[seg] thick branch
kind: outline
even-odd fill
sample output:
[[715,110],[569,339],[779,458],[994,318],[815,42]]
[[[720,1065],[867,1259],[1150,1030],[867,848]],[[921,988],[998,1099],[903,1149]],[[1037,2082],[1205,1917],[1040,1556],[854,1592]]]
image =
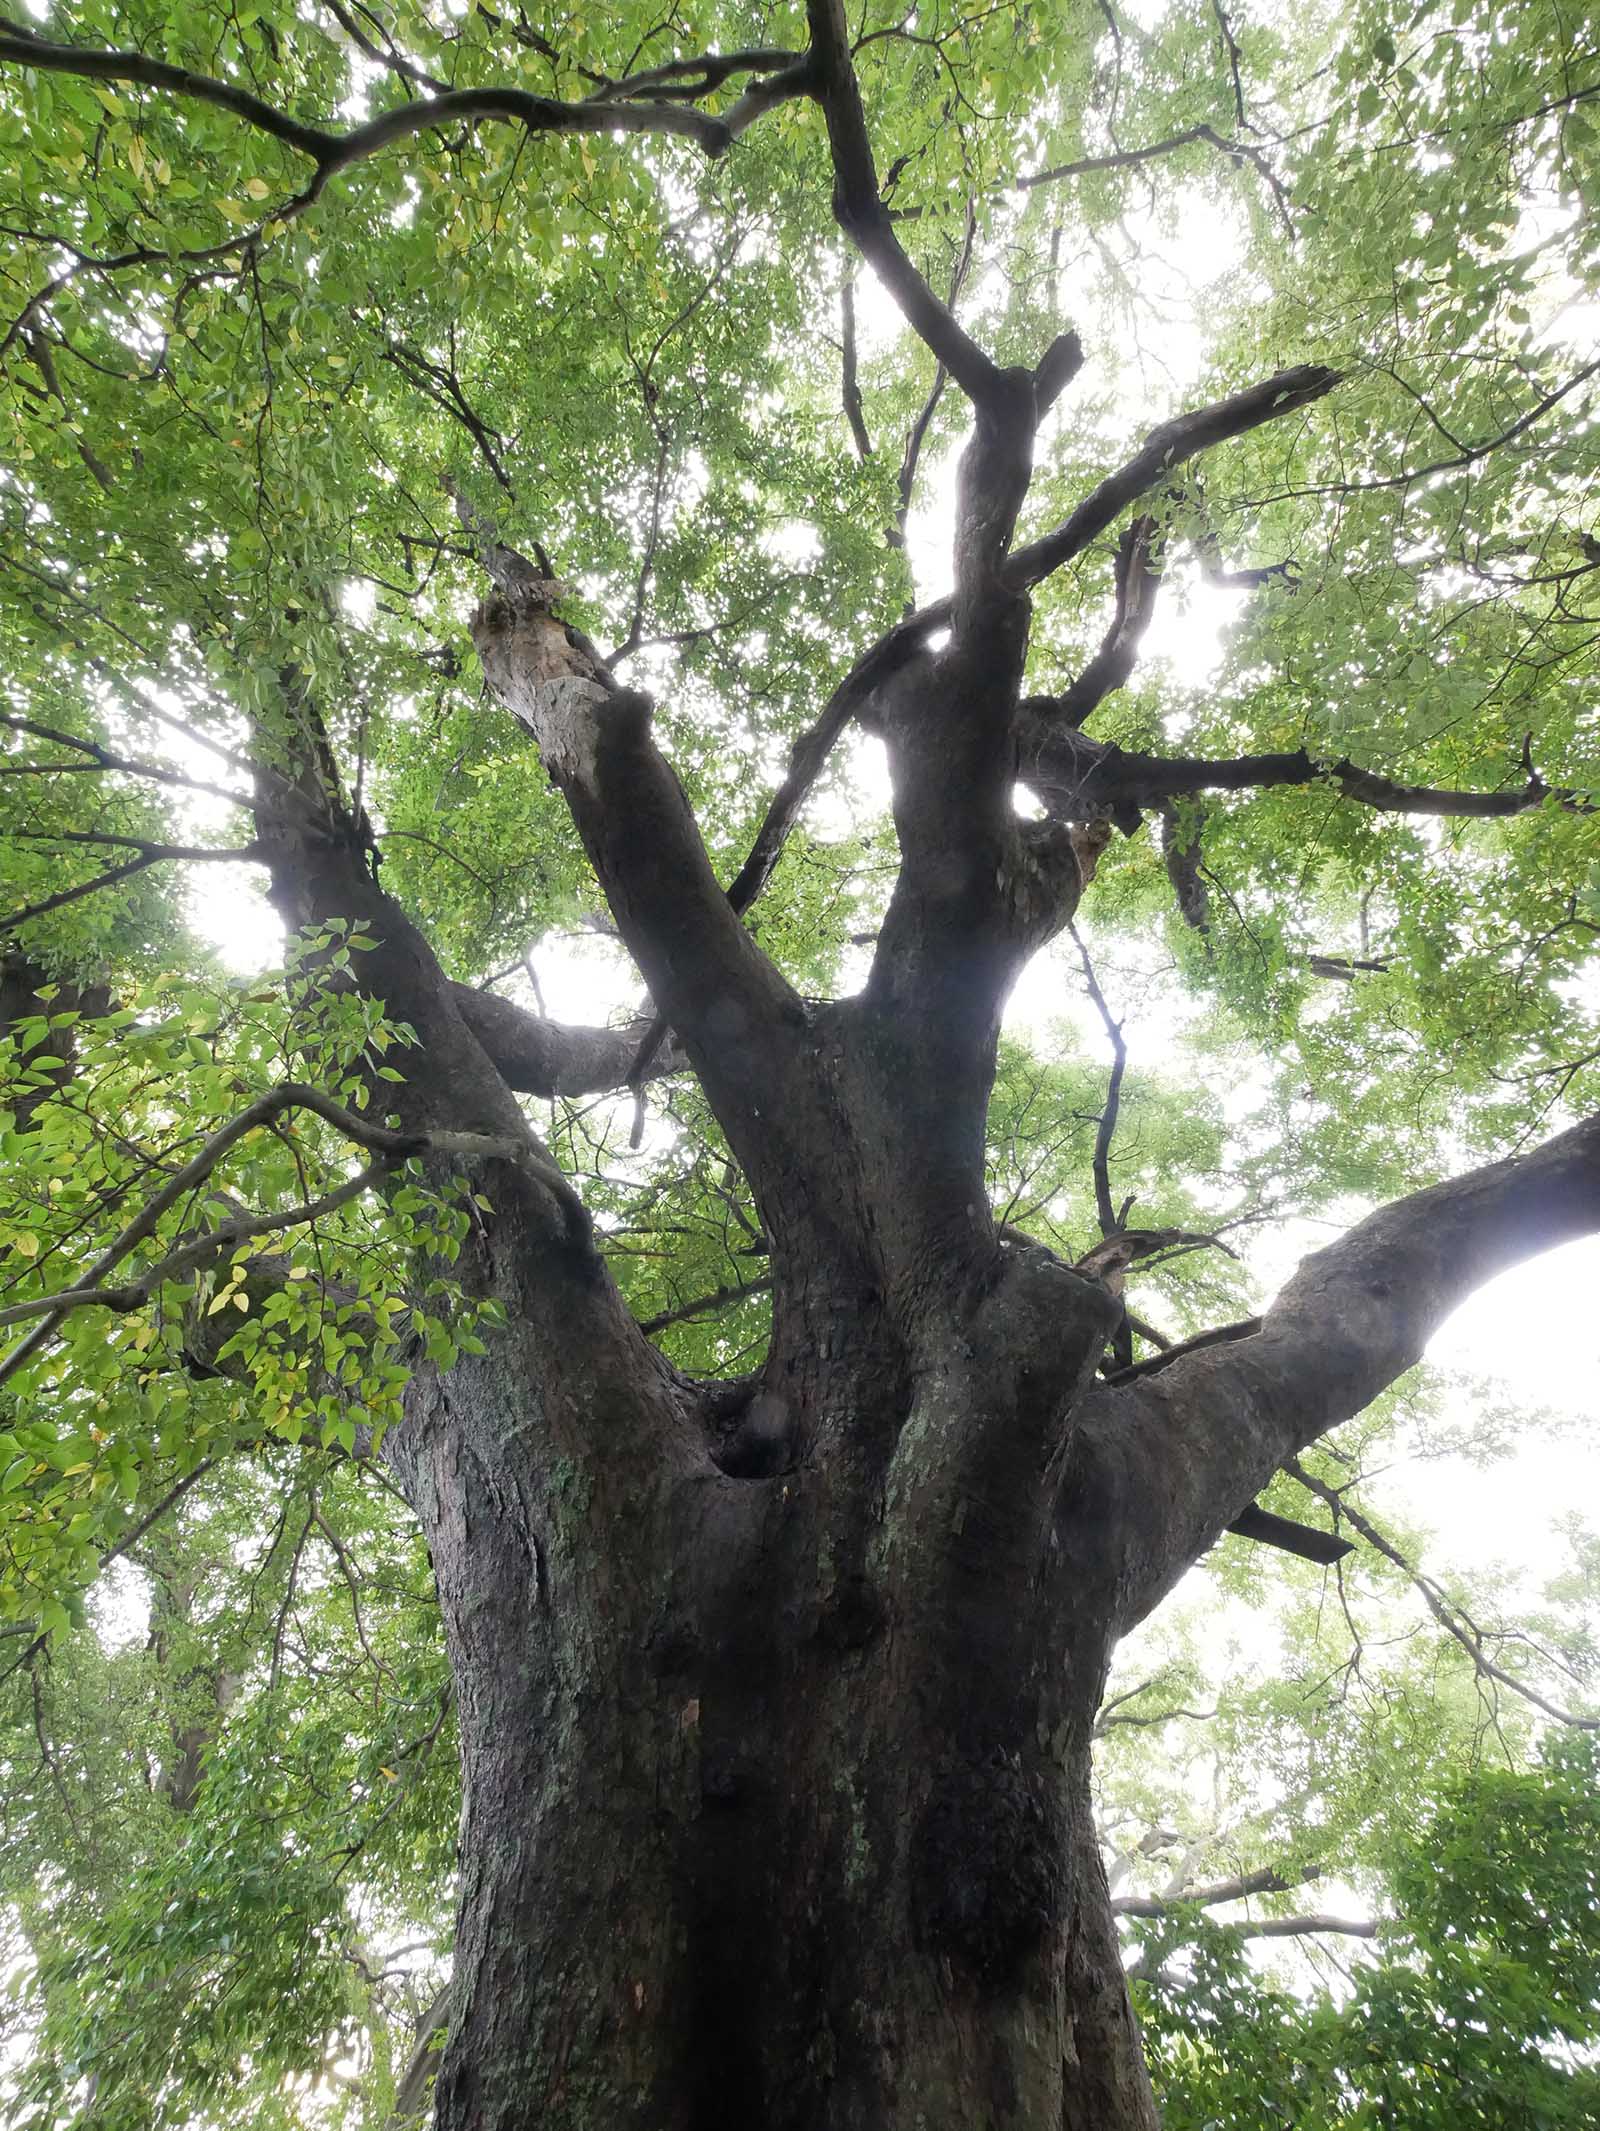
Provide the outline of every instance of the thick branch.
[[443,2059],[433,2047],[434,2038],[449,2022],[452,1996],[448,1983],[434,1998],[418,2019],[412,2051],[396,2090],[389,2124],[400,2125],[414,2121],[422,2115],[433,2080]]
[[1343,1917],[1328,1913],[1317,1912],[1287,1917],[1260,1919],[1247,1924],[1234,1924],[1225,1926],[1235,1937],[1243,1939],[1294,1937],[1317,1935],[1337,1935],[1371,1939],[1377,1936],[1380,1926],[1375,1920]]
[[[1373,1939],[1381,1928],[1375,1920],[1344,1918],[1328,1913],[1316,1912],[1293,1916],[1209,1925],[1213,1932],[1224,1932],[1236,1940],[1311,1936],[1325,1934]],[[1183,1905],[1154,1902],[1122,1912],[1134,1916],[1163,1918],[1183,1914]],[[1144,1970],[1135,1962],[1124,1971],[1130,1977],[1142,1976]],[[1164,1970],[1158,1980],[1163,1982],[1174,1981]]]
[[[645,1028],[637,1023],[623,1030],[563,1024],[533,1013],[494,994],[456,983],[450,989],[458,1012],[508,1086],[518,1092],[545,1098],[607,1092],[628,1085]],[[674,1048],[653,1056],[648,1070],[654,1077],[681,1070],[684,1060]]]
[[473,634],[491,687],[538,744],[547,769],[563,792],[621,930],[664,1017],[690,1041],[704,1048],[733,1016],[751,1045],[793,994],[743,928],[716,880],[685,793],[650,735],[650,699],[615,686],[598,668],[589,679],[575,660],[564,667],[551,639],[561,628],[533,598],[501,597],[487,602],[474,619]]
[[816,97],[824,113],[835,176],[834,208],[838,221],[882,281],[913,330],[975,403],[987,403],[999,389],[1002,373],[934,293],[895,235],[891,217],[881,198],[860,92],[850,52],[850,36],[842,0],[808,0]]
[[1222,759],[1156,755],[1123,750],[1073,730],[1058,714],[1058,698],[1029,698],[1020,708],[1017,724],[1019,773],[1053,814],[1077,821],[1108,817],[1131,832],[1142,810],[1158,810],[1174,799],[1208,791],[1264,790],[1328,781],[1345,797],[1378,811],[1457,818],[1503,819],[1529,811],[1552,799],[1569,812],[1592,812],[1594,801],[1578,791],[1549,785],[1535,773],[1510,790],[1479,791],[1401,784],[1342,758],[1321,761],[1304,749]]
[[1325,1567],[1339,1562],[1354,1551],[1353,1543],[1326,1532],[1265,1510],[1258,1504],[1250,1504],[1226,1529],[1238,1535]]
[[[725,151],[741,127],[676,100],[641,101],[630,95],[570,104],[509,86],[462,89],[410,99],[343,134],[295,118],[235,83],[201,74],[136,51],[101,50],[51,43],[12,20],[0,26],[0,61],[86,79],[129,82],[221,109],[314,163],[313,193],[335,175],[397,143],[431,129],[499,119],[522,125],[528,132],[673,134],[690,139],[712,156]],[[793,69],[750,92],[759,109],[805,92],[806,80]]]
[[[290,931],[301,931],[337,920],[361,927],[374,944],[354,961],[347,980],[383,1004],[392,1019],[410,1024],[420,1041],[403,1084],[389,1084],[383,1102],[408,1130],[426,1132],[445,1121],[537,1147],[516,1098],[467,1024],[457,993],[417,926],[375,879],[370,825],[345,799],[325,727],[304,680],[291,670],[284,673],[284,698],[258,730],[260,753],[275,756],[292,775],[258,773],[256,805],[257,840],[270,866],[272,899]],[[575,1233],[573,1209],[545,1200],[543,1218],[550,1220],[549,1241],[562,1256]],[[535,1157],[553,1176],[560,1173],[542,1151]]]
[[1308,957],[1307,966],[1312,974],[1323,979],[1353,983],[1360,973],[1385,973],[1391,966],[1388,960],[1314,954]]
[[1068,1512],[1121,1527],[1115,1560],[1100,1549],[1123,1630],[1146,1613],[1282,1464],[1328,1429],[1359,1412],[1419,1358],[1437,1326],[1479,1286],[1523,1259],[1600,1229],[1600,1117],[1564,1132],[1530,1155],[1505,1160],[1401,1199],[1367,1218],[1340,1241],[1304,1260],[1253,1336],[1189,1353],[1142,1378],[1090,1393],[1073,1459],[1080,1487]]
[[1320,1876],[1316,1869],[1307,1869],[1286,1877],[1274,1867],[1267,1867],[1220,1881],[1185,1887],[1167,1898],[1115,1896],[1110,1903],[1114,1914],[1149,1919],[1157,1919],[1191,1907],[1211,1907],[1265,1893],[1283,1892],[1315,1880]]
[[[786,837],[835,744],[854,715],[894,673],[952,619],[952,603],[948,598],[933,602],[906,618],[861,656],[838,686],[814,725],[795,743],[787,776],[772,801],[743,868],[729,893],[733,906],[741,912],[750,907],[770,877]],[[1188,440],[1181,456],[1191,456],[1211,443],[1245,431],[1320,396],[1337,381],[1336,373],[1303,369],[1282,374],[1232,399],[1178,418],[1166,428],[1182,430]],[[1016,580],[1025,565],[1028,583],[1036,582],[1058,563],[1037,567],[1044,542],[1013,553],[1006,570]],[[1072,819],[1112,812],[1117,801],[1108,792],[1105,802]],[[1296,399],[1293,385],[1314,376],[1325,381]],[[1069,774],[1069,782],[1081,777],[1088,764],[1077,764]],[[1142,482],[1148,487],[1161,477],[1159,467]],[[1129,469],[1112,481],[1133,481]]]
[[683,787],[651,738],[649,698],[618,688],[600,664],[570,657],[543,593],[531,590],[490,599],[474,618],[473,633],[490,687],[537,742],[547,769],[563,793],[608,903],[663,1020],[676,1031],[763,1207],[769,1230],[784,1227],[783,1207],[796,1213],[824,1164],[832,1127],[817,1108],[818,1090],[804,1004],[746,930],[716,878]]

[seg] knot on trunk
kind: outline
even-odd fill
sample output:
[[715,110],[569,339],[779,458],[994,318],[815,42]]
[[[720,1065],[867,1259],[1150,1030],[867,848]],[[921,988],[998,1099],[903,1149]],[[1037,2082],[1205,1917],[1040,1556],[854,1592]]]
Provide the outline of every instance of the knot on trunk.
[[1064,1912],[1066,1831],[1052,1783],[1023,1765],[1020,1755],[997,1746],[985,1752],[963,1751],[942,1763],[911,1840],[911,1895],[919,1942],[991,1989],[1009,1984],[1052,1932]]

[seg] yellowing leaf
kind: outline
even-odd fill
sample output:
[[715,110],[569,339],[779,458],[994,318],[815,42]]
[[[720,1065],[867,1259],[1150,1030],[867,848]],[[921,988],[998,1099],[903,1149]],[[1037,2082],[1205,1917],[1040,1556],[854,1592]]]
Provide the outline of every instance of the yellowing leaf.
[[271,189],[265,181],[257,176],[246,181],[244,190],[251,198],[258,201],[267,198]]

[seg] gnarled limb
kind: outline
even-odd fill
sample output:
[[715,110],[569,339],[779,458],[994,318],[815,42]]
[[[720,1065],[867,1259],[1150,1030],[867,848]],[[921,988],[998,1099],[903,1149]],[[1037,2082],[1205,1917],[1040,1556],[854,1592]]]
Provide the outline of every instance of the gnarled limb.
[[837,1226],[837,1196],[830,1174],[830,1150],[838,1124],[824,1097],[805,1005],[747,932],[715,876],[683,787],[650,736],[650,699],[617,686],[597,661],[586,678],[578,661],[552,671],[550,610],[541,596],[512,589],[485,603],[473,621],[474,637],[492,690],[537,741],[548,770],[564,796],[623,938],[641,971],[662,1019],[676,1031],[750,1182],[776,1248],[804,1249]]
[[1113,1549],[1094,1539],[1120,1633],[1142,1618],[1278,1467],[1334,1425],[1360,1411],[1419,1358],[1435,1328],[1477,1287],[1523,1259],[1600,1229],[1600,1117],[1565,1131],[1528,1156],[1504,1160],[1398,1200],[1370,1216],[1339,1241],[1305,1259],[1252,1336],[1188,1353],[1117,1388],[1099,1387],[1086,1398],[1072,1449],[1063,1512],[1075,1528],[1088,1519],[1099,1534],[1110,1519],[1123,1527]]

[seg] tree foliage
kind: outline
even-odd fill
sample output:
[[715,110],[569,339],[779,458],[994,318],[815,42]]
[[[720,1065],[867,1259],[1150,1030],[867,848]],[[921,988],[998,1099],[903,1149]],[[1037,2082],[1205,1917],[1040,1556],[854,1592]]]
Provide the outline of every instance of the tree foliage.
[[1192,1973],[1148,1990],[1144,2020],[1168,2124],[1181,2127],[1273,2121],[1300,2126],[1578,2126],[1592,2120],[1599,2092],[1591,2059],[1596,2030],[1597,1899],[1593,1863],[1598,1769],[1592,1735],[1553,1742],[1538,1766],[1525,1772],[1486,1768],[1450,1780],[1425,1826],[1391,1860],[1391,1883],[1400,1917],[1381,1934],[1379,1954],[1343,1996],[1295,1997],[1252,1974],[1226,1931],[1205,1931],[1192,1951]]
[[[937,647],[949,625],[953,457],[994,379],[1031,371],[1045,417],[1011,558],[1035,602],[1015,751],[1019,808],[1104,841],[1078,923],[1026,976],[989,1093],[984,1153],[993,1218],[1069,1263],[1127,1225],[1174,1239],[1130,1275],[1120,1369],[1255,1308],[1261,1282],[1235,1250],[1295,1217],[1339,1220],[1600,1110],[1597,398],[1600,54],[1592,24],[1547,0],[1311,9],[870,3],[847,26],[876,161],[865,210],[838,79],[810,60],[835,9],[731,0],[668,9],[91,1],[0,21],[0,840],[0,1332],[0,1613],[9,1922],[18,1945],[19,2121],[115,2125],[382,2122],[417,2105],[440,2027],[455,1816],[451,1692],[421,1539],[378,1458],[409,1379],[491,1353],[505,1315],[468,1260],[501,1214],[476,1165],[501,1157],[593,1236],[625,1303],[684,1379],[735,1384],[767,1351],[773,1242],[717,1104],[658,1026],[567,805],[520,728],[491,704],[468,622],[494,552],[547,553],[577,623],[654,715],[720,881],[737,882],[787,773],[807,804],[742,913],[757,944],[808,1003],[861,990],[901,864],[858,663],[878,640]],[[1299,1693],[1329,1663],[1321,1571],[1281,1568],[1283,1679],[1226,1679],[1211,1749],[1280,1783],[1220,1865],[1351,1878],[1395,1916],[1348,1999],[1288,1996],[1187,1909],[1152,1926],[1146,2010],[1171,2122],[1576,2124],[1594,2109],[1590,1759],[1535,1739],[1593,1695],[1586,1542],[1535,1648],[1479,1634],[1487,1592],[1422,1581],[1420,1533],[1367,1556],[1373,1636],[1419,1605],[1439,1637],[1369,1702]],[[332,917],[286,885],[310,767],[334,789],[368,889],[403,906],[539,1139],[421,1115],[421,1036],[365,906]],[[1104,1734],[1106,1822],[1159,1829],[1193,1789],[1166,1715],[1220,1685],[1196,1646],[1162,1669],[1157,1730]],[[1402,1396],[1276,1482],[1269,1508],[1338,1516],[1409,1410]],[[1258,1602],[1266,1570],[1233,1540],[1207,1566],[1216,1605]],[[1428,1826],[1390,1822],[1400,1727]],[[1531,1715],[1485,1742],[1481,1695]],[[581,1029],[545,1008],[557,982],[579,989]]]

